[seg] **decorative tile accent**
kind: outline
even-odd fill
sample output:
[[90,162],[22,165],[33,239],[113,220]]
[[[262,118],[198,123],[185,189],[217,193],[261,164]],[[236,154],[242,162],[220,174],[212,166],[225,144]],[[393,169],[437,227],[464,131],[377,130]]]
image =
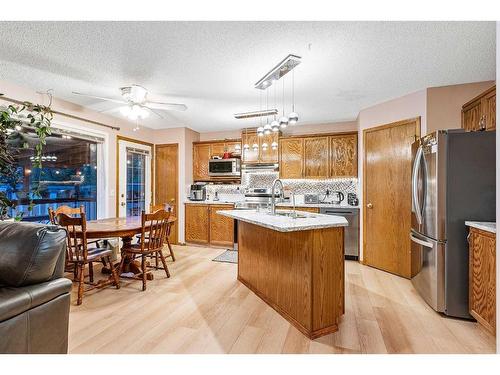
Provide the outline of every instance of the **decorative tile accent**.
[[[354,193],[358,195],[358,178],[337,178],[335,179],[314,180],[306,179],[282,179],[284,186],[290,189],[295,195],[314,194],[325,194],[326,190],[342,192],[347,198],[347,193]],[[212,199],[217,190],[219,197],[226,196],[241,196],[244,192],[244,188],[266,187],[270,187],[275,179],[279,177],[279,172],[256,172],[252,173],[244,173],[242,177],[242,185],[219,184],[207,185],[207,193]],[[189,193],[189,185],[187,189]]]

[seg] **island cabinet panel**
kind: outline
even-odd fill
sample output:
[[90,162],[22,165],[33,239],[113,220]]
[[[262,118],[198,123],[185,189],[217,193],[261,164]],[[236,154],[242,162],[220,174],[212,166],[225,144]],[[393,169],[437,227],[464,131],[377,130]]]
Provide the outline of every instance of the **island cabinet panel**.
[[471,315],[494,335],[496,331],[496,268],[495,264],[496,254],[496,238],[495,234],[474,228],[470,228],[469,241],[469,307]]
[[330,170],[329,177],[353,177],[358,175],[358,170],[357,165],[358,165],[357,142],[357,134],[352,134],[348,135],[329,136],[330,153],[329,160],[330,158]]
[[209,244],[209,209],[208,205],[198,204],[185,204],[185,241],[188,242],[200,244]]
[[209,240],[211,245],[216,246],[233,246],[234,232],[234,219],[218,214],[217,211],[225,210],[229,210],[233,209],[233,205],[209,205],[210,217],[209,224],[210,232],[210,236]]
[[193,181],[205,181],[209,179],[208,162],[210,158],[211,148],[210,144],[193,144]]
[[314,137],[310,138],[304,138],[304,178],[327,178],[329,173],[329,146],[328,137]]
[[338,227],[303,231],[281,232],[239,220],[238,225],[238,279],[308,337],[312,339],[338,330],[338,320],[344,310],[344,254],[343,227]]
[[279,143],[279,156],[280,164],[279,168],[280,178],[284,179],[291,178],[303,178],[304,162],[304,142],[303,138],[290,138],[288,139],[281,139]]

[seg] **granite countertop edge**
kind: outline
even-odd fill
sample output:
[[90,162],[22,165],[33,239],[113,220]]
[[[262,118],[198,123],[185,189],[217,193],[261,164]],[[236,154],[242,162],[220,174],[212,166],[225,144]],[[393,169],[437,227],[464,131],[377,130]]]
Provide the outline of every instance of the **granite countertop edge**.
[[489,222],[469,221],[465,221],[465,225],[471,227],[475,228],[496,234],[496,222]]
[[[315,224],[310,224],[295,226],[290,226],[290,223],[282,223],[282,225],[275,225],[272,223],[262,221],[255,218],[250,218],[246,216],[251,211],[237,210],[226,210],[222,211],[217,211],[218,214],[249,223],[281,232],[288,232],[312,230],[336,227],[344,227],[349,225],[345,218],[339,216],[338,218],[343,220],[345,222],[335,222]],[[321,215],[321,217],[325,217],[332,221],[335,216]],[[269,215],[265,213],[258,213],[258,215],[269,218]],[[318,214],[310,214],[311,218],[315,218]],[[236,215],[233,213],[235,212],[239,213]],[[252,215],[256,213],[252,211]],[[275,219],[279,220],[282,218],[277,218]]]
[[[316,203],[299,203],[294,206],[298,208],[300,207],[321,208],[330,208],[353,209],[359,209],[359,206],[353,206],[346,204],[340,204],[320,203],[314,204]],[[185,200],[184,203],[187,204],[193,204],[216,205],[232,205],[236,203],[244,202],[243,200],[235,202],[233,201],[215,201],[211,200],[207,201],[197,201]],[[291,202],[276,203],[276,207],[291,207],[293,206]]]

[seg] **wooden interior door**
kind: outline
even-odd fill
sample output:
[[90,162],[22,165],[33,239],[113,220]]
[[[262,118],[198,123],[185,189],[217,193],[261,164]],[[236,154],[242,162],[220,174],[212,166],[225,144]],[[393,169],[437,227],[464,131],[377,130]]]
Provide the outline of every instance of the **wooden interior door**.
[[[155,150],[155,205],[167,203],[173,207],[173,215],[178,217],[179,202],[178,201],[178,143],[174,144],[170,144],[156,145]],[[177,244],[178,242],[178,222],[175,222],[172,229],[169,242]]]
[[408,278],[411,278],[411,249],[409,235],[411,228],[411,183],[412,161],[411,145],[420,134],[420,118],[402,121],[378,127],[364,130],[364,220],[364,252],[363,259],[365,264]]

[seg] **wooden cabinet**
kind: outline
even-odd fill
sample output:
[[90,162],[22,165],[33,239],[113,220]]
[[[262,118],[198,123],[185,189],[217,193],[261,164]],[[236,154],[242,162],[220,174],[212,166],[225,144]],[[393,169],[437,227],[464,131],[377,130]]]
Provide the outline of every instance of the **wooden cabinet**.
[[202,244],[206,245],[232,247],[234,238],[234,223],[233,219],[217,214],[217,211],[233,209],[233,204],[227,204],[214,205],[210,204],[193,204],[185,203],[185,241],[188,243]]
[[233,205],[209,205],[210,217],[209,228],[210,226],[210,236],[209,241],[211,246],[222,246],[233,247],[234,233],[234,220],[228,217],[217,214],[217,211],[224,210],[229,210],[233,209]]
[[[242,135],[242,145],[248,144],[250,148],[242,151],[242,161],[245,163],[278,163],[278,150],[273,150],[271,146],[273,142],[278,143],[279,137],[279,132],[269,134],[269,135],[258,136],[254,130],[250,132],[244,132]],[[258,150],[254,151],[252,146],[255,144],[259,145],[258,146]],[[267,149],[263,150],[262,144],[267,144]]]
[[279,146],[279,162],[280,178],[284,179],[299,178],[303,178],[304,164],[304,138],[287,138],[285,139],[280,139]]
[[463,105],[462,110],[462,128],[468,131],[491,130],[495,130],[496,126],[496,85],[487,90]]
[[242,149],[242,163],[259,163],[259,149],[253,151],[253,145],[255,144],[259,145],[259,138],[256,132],[247,132],[242,134],[242,147],[246,144],[249,145],[249,149],[245,150]]
[[281,178],[316,178],[314,179],[341,177],[357,177],[357,166],[358,162],[357,149],[357,133],[345,133],[341,134],[334,134],[284,138],[280,139],[279,156]]
[[208,160],[210,159],[211,149],[211,144],[193,144],[193,181],[205,181],[209,179],[208,168]]
[[[241,145],[241,141],[237,140],[225,140],[221,141],[197,142],[193,143],[193,181],[210,181],[215,179],[209,176],[209,168],[208,164],[210,159],[214,156],[222,157],[226,151],[231,152],[239,156],[241,152],[236,147],[237,144]],[[215,180],[219,180],[216,177]]]
[[185,241],[187,242],[201,244],[209,244],[209,209],[208,205],[198,204],[185,204]]
[[358,176],[357,134],[352,134],[350,135],[338,135],[329,137],[330,163],[330,170],[329,177],[347,177]]
[[304,139],[304,178],[327,178],[329,174],[329,150],[328,137],[313,137]]
[[496,332],[496,268],[495,264],[496,254],[496,234],[475,228],[470,228],[469,237],[469,304],[470,312],[473,317],[493,334]]

